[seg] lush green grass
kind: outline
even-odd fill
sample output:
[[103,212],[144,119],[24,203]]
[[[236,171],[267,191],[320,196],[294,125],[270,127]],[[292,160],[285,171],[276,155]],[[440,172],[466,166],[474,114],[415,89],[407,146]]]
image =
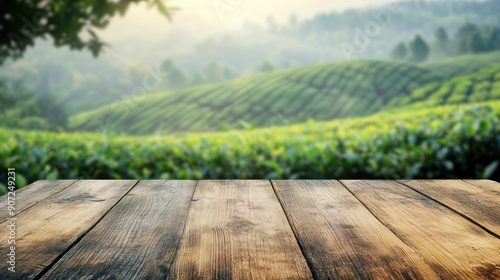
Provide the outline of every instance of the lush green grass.
[[495,51],[482,54],[472,54],[466,55],[428,62],[420,65],[423,68],[428,69],[433,71],[445,79],[449,79],[458,76],[470,74],[475,72],[482,68],[490,66],[494,64],[500,64],[500,51]]
[[[500,179],[499,161],[500,157],[500,101],[476,105],[453,105],[395,114],[383,113],[364,118],[340,120],[323,123],[310,122],[305,124],[257,129],[250,131],[237,131],[186,135],[182,137],[139,137],[111,136],[95,134],[62,134],[0,130],[0,169],[5,170],[10,167],[15,167],[21,184],[39,179],[76,178],[194,179],[259,178],[486,178]],[[0,174],[0,182],[6,182],[6,171]]]
[[175,132],[198,131],[209,131],[240,128],[250,125],[260,127],[299,123],[312,119],[322,121],[338,118],[365,116],[378,112],[396,97],[410,94],[412,90],[433,82],[440,82],[441,78],[426,69],[422,69],[410,64],[376,61],[358,61],[323,65],[277,72],[239,79],[225,83],[185,89],[128,100],[75,116],[70,121],[71,128],[76,131],[109,131],[128,134],[163,134]]

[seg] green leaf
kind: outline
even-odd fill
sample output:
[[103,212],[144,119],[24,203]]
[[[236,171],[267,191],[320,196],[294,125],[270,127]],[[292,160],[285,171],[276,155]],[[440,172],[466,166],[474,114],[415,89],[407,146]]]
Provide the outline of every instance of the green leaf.
[[490,178],[493,175],[497,168],[498,167],[499,161],[497,160],[488,165],[485,169],[483,173],[483,178],[486,179]]
[[485,120],[481,120],[479,127],[479,130],[482,135],[486,135],[488,132],[490,126],[488,122]]
[[55,170],[53,171],[48,174],[47,173],[46,179],[49,180],[57,180],[58,178],[58,172],[59,171]]
[[2,184],[1,182],[0,185],[0,195],[5,195],[8,191],[6,185]]
[[98,37],[94,31],[90,29],[87,29],[88,33],[95,39],[96,39],[97,41]]
[[451,169],[452,171],[454,166],[453,162],[447,160],[447,161],[444,162],[444,164],[447,170],[451,171]]
[[171,15],[169,9],[162,1],[163,0],[156,0],[156,5],[159,12],[168,18],[169,21],[172,21]]
[[128,2],[121,2],[119,3],[118,3],[117,7],[118,13],[119,11],[120,16],[124,16],[128,8],[129,4]]
[[16,188],[18,188],[18,189],[23,187],[27,185],[27,181],[24,176],[18,173],[16,173]]

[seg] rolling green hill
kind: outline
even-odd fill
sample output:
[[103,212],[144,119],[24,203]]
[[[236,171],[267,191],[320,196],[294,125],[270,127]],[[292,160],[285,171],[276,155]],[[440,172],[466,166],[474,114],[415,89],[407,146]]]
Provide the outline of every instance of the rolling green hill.
[[197,131],[211,131],[224,129],[243,128],[249,125],[261,127],[299,123],[312,119],[320,121],[349,117],[366,116],[379,111],[395,98],[402,95],[408,95],[414,90],[424,85],[443,81],[440,77],[427,69],[422,69],[410,64],[378,61],[358,61],[314,66],[305,68],[288,70],[239,79],[224,83],[190,88],[130,99],[75,116],[70,121],[71,129],[79,131],[103,131],[130,134],[143,134]]
[[144,96],[130,98],[120,102],[74,116],[70,120],[70,129],[76,131],[100,131],[137,135],[211,131],[294,124],[304,122],[310,119],[321,121],[350,117],[367,116],[382,110],[398,108],[411,105],[428,106],[474,102],[498,99],[498,79],[496,75],[500,61],[500,51],[482,54],[467,55],[416,65],[396,62],[370,61],[344,62],[273,72],[217,84],[213,84]]
[[500,64],[500,51],[491,52],[480,54],[473,54],[465,55],[438,60],[424,63],[420,65],[423,68],[433,71],[437,74],[445,79],[449,79],[458,76],[470,74],[475,72],[482,68],[487,67],[494,64]]
[[434,82],[415,90],[409,95],[393,99],[387,107],[402,107],[406,106],[419,107],[429,107],[447,104],[458,104],[473,103],[494,100],[500,100],[500,64],[484,68],[472,74],[456,77],[443,83]]

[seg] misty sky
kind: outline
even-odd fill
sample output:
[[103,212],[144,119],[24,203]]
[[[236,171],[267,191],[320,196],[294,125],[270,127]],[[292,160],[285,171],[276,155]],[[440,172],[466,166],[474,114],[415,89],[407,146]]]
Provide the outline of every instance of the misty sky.
[[[157,61],[159,57],[163,58],[169,55],[168,48],[176,54],[180,53],[212,35],[227,31],[232,32],[238,32],[244,22],[263,23],[270,14],[279,23],[285,23],[294,12],[300,19],[307,19],[320,12],[341,11],[346,9],[375,6],[386,3],[394,2],[396,0],[302,0],[298,1],[284,0],[171,0],[166,2],[167,6],[180,8],[171,15],[174,21],[170,22],[154,8],[148,9],[144,3],[131,5],[124,17],[116,16],[107,27],[101,30],[96,30],[102,40],[110,45],[104,52],[103,56],[126,61],[133,63],[150,64]],[[229,11],[225,12],[222,18],[214,6],[221,3],[235,3]]]
[[[122,42],[134,38],[138,39],[145,36],[149,38],[161,38],[173,32],[204,32],[208,33],[217,30],[229,30],[237,28],[245,21],[262,22],[271,14],[277,21],[283,22],[293,13],[297,14],[300,19],[310,18],[314,14],[321,12],[326,12],[334,10],[341,11],[349,8],[366,7],[391,2],[395,0],[353,0],[349,1],[315,0],[300,1],[280,0],[172,0],[165,2],[172,6],[180,8],[173,16],[173,22],[169,23],[156,10],[149,10],[143,5],[133,5],[124,18],[115,18],[103,33],[109,42]],[[216,11],[215,5],[220,3],[235,3],[232,8],[224,13]],[[224,7],[224,4],[219,6]]]
[[344,10],[347,8],[360,7],[389,2],[392,0],[356,0],[352,1],[338,0],[309,0],[307,1],[273,0],[184,0],[171,0],[172,6],[178,6],[182,8],[180,13],[196,17],[203,17],[209,20],[219,20],[219,16],[215,9],[216,4],[223,4],[219,6],[224,7],[224,3],[229,4],[234,3],[231,11],[227,13],[228,17],[256,20],[265,18],[271,14],[278,19],[286,19],[291,13],[296,13],[303,17],[308,17],[316,13],[334,10]]

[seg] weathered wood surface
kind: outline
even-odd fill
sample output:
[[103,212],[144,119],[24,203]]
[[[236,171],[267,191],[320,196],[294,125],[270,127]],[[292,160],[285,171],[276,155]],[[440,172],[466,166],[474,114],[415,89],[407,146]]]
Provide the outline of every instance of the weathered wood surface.
[[177,279],[271,279],[307,279],[312,278],[306,262],[295,239],[269,181],[200,181],[193,197],[193,203],[188,217],[183,240],[178,252],[171,277]]
[[[500,192],[494,192],[492,181],[487,182],[483,181],[483,183],[479,182],[472,184],[460,180],[422,181],[410,180],[412,181],[400,181],[405,185],[435,200],[463,216],[482,227],[493,235],[500,238],[500,208],[498,204],[498,200]],[[495,183],[497,191],[500,191],[500,184]]]
[[483,189],[493,193],[497,195],[498,196],[500,196],[500,183],[490,180],[463,180],[463,181]]
[[378,220],[347,190],[337,181],[272,181],[278,196],[301,245],[317,279],[439,279],[439,277],[424,260]]
[[0,262],[0,279],[279,279],[500,279],[500,240],[499,235],[500,184],[487,180],[406,181],[324,180],[280,181],[146,181],[120,180],[112,181],[38,181],[16,193],[16,273],[7,271],[6,253],[10,246],[7,242],[9,218],[6,207],[6,195],[0,204],[3,210],[0,216],[0,249],[5,259]]
[[[30,185],[30,186],[16,191],[15,200],[15,212],[16,216],[20,214],[37,203],[46,199],[54,195],[77,182],[77,180],[64,180],[54,181],[40,180]],[[0,212],[0,222],[4,222],[8,218],[10,217],[9,212],[4,210]],[[5,199],[0,201],[0,209],[7,209],[7,199]]]
[[130,193],[125,196],[119,204],[110,211],[106,217],[66,254],[59,261],[43,278],[50,279],[79,279],[84,278],[95,279],[103,276],[114,279],[165,279],[169,273],[169,264],[173,261],[178,244],[183,231],[186,218],[193,194],[196,181],[141,181]]
[[340,181],[384,224],[389,228],[404,242],[416,250],[443,279],[500,279],[500,240],[468,220],[446,207],[397,182],[389,181]]
[[[106,181],[94,180],[90,181],[79,181],[70,188],[66,188],[52,196],[41,201],[17,216],[16,247],[16,273],[11,273],[5,268],[0,271],[0,279],[32,279],[47,269],[69,248],[92,227],[135,185],[138,181]],[[0,236],[8,237],[7,221],[0,224]],[[0,252],[7,252],[8,243],[3,241],[0,245]]]

